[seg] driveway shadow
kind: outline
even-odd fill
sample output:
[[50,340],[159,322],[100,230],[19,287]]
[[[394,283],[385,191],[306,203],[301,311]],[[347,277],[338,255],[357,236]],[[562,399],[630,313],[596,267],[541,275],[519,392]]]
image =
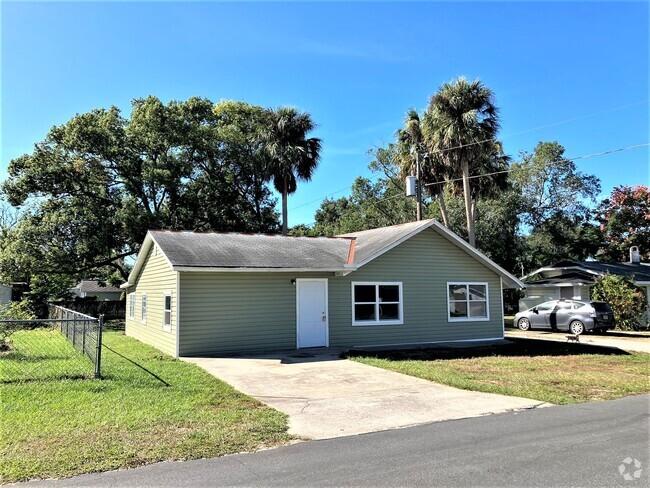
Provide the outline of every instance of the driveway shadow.
[[567,343],[525,338],[509,338],[496,344],[492,344],[463,347],[442,345],[423,348],[400,350],[352,350],[345,353],[344,357],[351,357],[368,356],[396,361],[405,360],[426,360],[465,359],[499,356],[511,357],[524,356],[530,357],[541,356],[570,356],[587,354],[612,355],[630,355],[626,351],[613,347],[602,346],[580,343]]
[[273,360],[278,361],[282,364],[296,364],[335,361],[341,361],[343,352],[346,350],[342,348],[326,347],[319,347],[317,348],[310,348],[295,350],[287,350],[271,351],[247,354],[240,353],[234,354],[208,355],[200,357],[210,358],[246,359]]

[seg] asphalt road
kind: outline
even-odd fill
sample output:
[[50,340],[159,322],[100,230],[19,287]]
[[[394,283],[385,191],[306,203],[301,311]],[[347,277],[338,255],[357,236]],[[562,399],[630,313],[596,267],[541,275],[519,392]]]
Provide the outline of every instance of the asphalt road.
[[[545,408],[430,424],[402,429],[320,441],[304,442],[276,449],[196,461],[161,463],[140,468],[83,476],[67,480],[31,482],[27,486],[67,487],[78,486],[114,487],[161,486],[204,487],[225,486],[495,486],[650,486],[649,412],[650,396],[644,395],[606,402]],[[625,468],[622,475],[618,472],[621,465]],[[642,464],[635,468],[635,460]]]

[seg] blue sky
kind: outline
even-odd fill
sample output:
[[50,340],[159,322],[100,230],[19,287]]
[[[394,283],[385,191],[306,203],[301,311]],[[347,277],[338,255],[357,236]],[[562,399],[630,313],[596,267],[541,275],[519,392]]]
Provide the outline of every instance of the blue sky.
[[[495,92],[502,119],[501,135],[506,152],[516,159],[520,150],[531,150],[539,140],[559,140],[571,157],[649,142],[649,7],[647,2],[582,2],[354,3],[128,3],[21,3],[2,2],[2,114],[0,178],[4,178],[9,160],[30,150],[53,125],[64,123],[75,114],[114,104],[128,113],[131,99],[154,94],[165,101],[199,95],[213,100],[232,99],[268,106],[292,105],[310,113],[319,125],[317,135],[323,139],[322,162],[311,183],[303,183],[289,201],[289,225],[312,221],[319,202],[304,204],[351,185],[357,175],[368,175],[368,149],[390,141],[409,107],[423,109],[439,85],[459,75],[480,79]],[[581,170],[600,177],[605,195],[616,185],[650,183],[648,147],[576,162]],[[529,130],[571,119],[578,119],[537,130]]]

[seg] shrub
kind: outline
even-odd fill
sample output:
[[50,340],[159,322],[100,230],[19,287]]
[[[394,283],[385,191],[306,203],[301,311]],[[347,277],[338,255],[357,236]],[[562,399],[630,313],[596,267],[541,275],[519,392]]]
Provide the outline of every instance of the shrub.
[[609,303],[613,310],[617,321],[617,328],[624,330],[637,330],[642,327],[647,327],[647,324],[642,324],[641,319],[643,315],[647,310],[648,305],[646,296],[644,290],[634,284],[633,280],[629,277],[613,275],[607,275],[598,279],[593,287],[591,296],[593,300],[600,300]]

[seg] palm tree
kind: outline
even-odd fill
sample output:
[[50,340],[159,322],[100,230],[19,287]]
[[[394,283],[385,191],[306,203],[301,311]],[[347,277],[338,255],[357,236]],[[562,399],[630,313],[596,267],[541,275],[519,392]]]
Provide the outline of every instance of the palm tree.
[[445,170],[443,162],[437,154],[431,153],[428,149],[423,131],[423,126],[419,113],[414,109],[408,109],[405,118],[405,126],[396,133],[400,145],[398,153],[402,176],[417,173],[418,185],[425,186],[432,197],[438,200],[444,225],[449,227],[448,215],[444,198],[444,190]]
[[476,173],[489,153],[489,146],[493,146],[499,128],[498,111],[494,103],[494,93],[478,80],[470,81],[463,77],[443,85],[431,99],[424,117],[423,130],[428,148],[442,159],[453,177],[460,175],[462,179],[469,243],[474,247],[476,243],[475,226],[475,210],[472,204],[472,191],[470,181],[470,173]]
[[276,190],[282,194],[282,234],[287,235],[287,196],[297,190],[297,180],[310,181],[320,159],[321,140],[317,138],[308,138],[307,135],[315,129],[315,125],[308,113],[301,113],[293,107],[282,107],[275,109],[268,109],[267,114],[267,125],[262,138],[269,160],[268,172]]

